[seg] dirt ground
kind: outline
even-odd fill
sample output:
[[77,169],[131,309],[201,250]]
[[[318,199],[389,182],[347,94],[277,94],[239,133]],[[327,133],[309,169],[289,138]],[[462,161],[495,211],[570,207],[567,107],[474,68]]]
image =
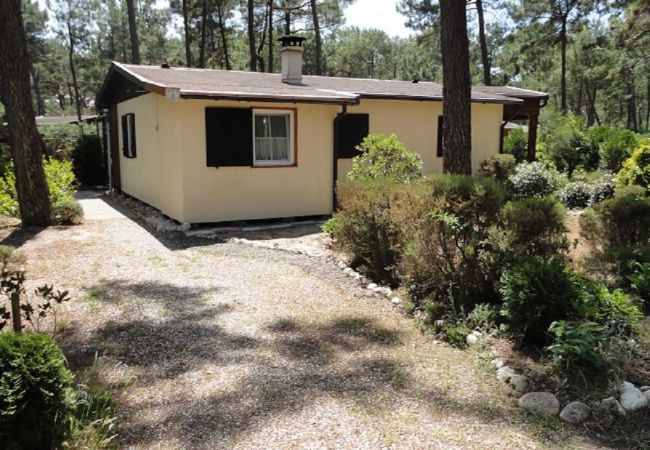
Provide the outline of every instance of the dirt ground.
[[[82,201],[89,217],[82,226],[6,231],[2,243],[18,246],[29,256],[28,274],[31,285],[50,283],[72,292],[73,300],[62,308],[58,338],[74,371],[90,365],[97,354],[102,360],[102,374],[119,403],[120,447],[169,449],[190,448],[401,448],[482,449],[603,448],[598,442],[581,436],[582,430],[526,417],[502,391],[481,350],[456,350],[421,332],[412,320],[386,299],[363,289],[323,255],[312,256],[240,243],[155,233],[129,212],[105,199],[89,195]],[[265,240],[284,239],[281,246],[311,245],[324,239],[315,224],[261,237]],[[255,241],[256,235],[249,233],[239,237]]]

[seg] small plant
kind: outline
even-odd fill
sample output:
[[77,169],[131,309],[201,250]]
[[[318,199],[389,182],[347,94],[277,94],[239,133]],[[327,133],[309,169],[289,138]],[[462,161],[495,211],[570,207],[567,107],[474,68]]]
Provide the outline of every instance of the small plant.
[[4,448],[16,448],[35,449],[58,448],[65,436],[67,424],[74,407],[74,393],[72,389],[72,375],[66,367],[64,355],[50,336],[40,334],[4,333],[0,337],[0,424],[0,440]]
[[587,321],[583,322],[556,321],[550,325],[549,331],[553,336],[553,344],[546,348],[551,354],[554,365],[562,372],[571,376],[573,372],[578,371],[583,377],[604,367],[603,348],[605,340],[603,327],[596,323]]
[[84,214],[81,204],[73,199],[71,200],[67,200],[54,206],[52,211],[56,221],[64,225],[77,225],[83,222]]
[[481,163],[480,172],[482,175],[504,181],[513,173],[517,162],[514,156],[507,154],[497,154],[491,156]]
[[387,178],[397,182],[408,182],[422,177],[422,162],[418,154],[407,149],[394,133],[389,136],[378,134],[369,134],[357,148],[362,154],[352,159],[352,169],[347,176],[351,180],[370,180]]
[[586,294],[584,297],[584,309],[582,316],[588,320],[599,323],[605,327],[608,335],[625,336],[629,336],[642,318],[642,314],[632,301],[632,299],[620,289],[616,289],[610,292],[607,287],[601,284],[591,284],[586,286]]
[[483,332],[487,332],[496,329],[499,315],[497,306],[486,304],[477,304],[471,312],[467,316],[467,321],[469,325],[473,330],[477,330]]
[[644,305],[644,309],[646,313],[650,311],[650,263],[643,263],[636,261],[630,261],[628,265],[631,272],[631,274],[627,276],[632,292],[640,298]]
[[616,182],[618,186],[638,185],[646,189],[650,189],[650,139],[644,139],[639,145],[632,153],[632,154],[623,164],[622,168],[616,177]]
[[333,237],[336,235],[337,229],[338,229],[340,220],[339,220],[338,216],[335,215],[324,223],[321,228],[323,232]]
[[515,169],[515,173],[509,177],[509,182],[515,196],[518,197],[544,197],[549,195],[555,191],[559,183],[559,174],[553,170],[545,166],[539,162],[524,163],[518,165]]
[[503,142],[505,153],[513,156],[517,163],[524,161],[527,155],[528,145],[528,136],[521,128],[511,130],[505,138]]
[[593,195],[591,186],[585,182],[578,181],[569,183],[561,189],[557,196],[560,202],[569,208],[574,209],[579,209],[584,208],[590,205]]

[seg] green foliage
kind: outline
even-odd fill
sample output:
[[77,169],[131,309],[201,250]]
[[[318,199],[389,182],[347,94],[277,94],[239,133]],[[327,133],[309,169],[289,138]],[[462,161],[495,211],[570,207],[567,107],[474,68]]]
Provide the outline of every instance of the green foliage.
[[481,163],[480,173],[485,176],[494,178],[498,180],[505,181],[514,171],[516,165],[516,161],[514,156],[506,154],[497,154],[491,156]]
[[496,328],[499,317],[499,313],[498,308],[494,305],[480,303],[474,307],[467,316],[467,321],[471,329],[483,332],[488,332]]
[[650,263],[643,263],[636,261],[631,261],[630,264],[631,274],[627,276],[632,290],[644,303],[644,308],[646,312],[650,312]]
[[591,192],[591,197],[590,204],[594,204],[602,201],[612,197],[615,193],[615,183],[613,175],[610,173],[600,173],[601,175],[595,178],[590,182]]
[[567,184],[561,189],[557,195],[560,202],[569,208],[574,209],[580,209],[589,206],[591,202],[593,193],[591,187],[588,183],[580,181],[576,181]]
[[566,173],[570,176],[577,167],[589,167],[589,145],[582,120],[570,114],[566,119],[560,121],[547,132],[542,134],[544,144],[542,151],[547,159],[551,161],[558,170]]
[[595,322],[606,327],[608,334],[619,336],[623,335],[628,336],[635,328],[642,318],[642,314],[634,304],[629,296],[619,289],[614,290],[610,292],[607,287],[601,284],[593,284],[586,287],[586,295],[583,297],[584,301],[584,309],[582,317],[588,320]]
[[60,445],[65,435],[66,425],[73,409],[72,375],[66,367],[65,357],[52,338],[42,334],[5,333],[0,335],[0,440],[4,448],[13,449],[31,448],[35,449],[56,448]]
[[548,344],[550,339],[547,331],[552,322],[568,319],[574,317],[579,307],[579,303],[582,293],[582,280],[566,266],[561,260],[555,259],[546,260],[538,258],[530,258],[504,271],[501,278],[499,291],[503,302],[501,312],[506,320],[508,331],[512,333],[523,346],[540,346]]
[[512,189],[513,193],[516,197],[544,197],[549,195],[555,191],[559,184],[559,174],[555,171],[538,162],[525,163],[525,162],[518,165],[515,169],[515,173],[509,177],[509,183]]
[[510,131],[504,139],[503,144],[504,152],[514,157],[517,163],[523,162],[526,159],[528,147],[528,136],[522,129],[518,128]]
[[[50,195],[50,199],[53,209],[74,199],[76,180],[72,168],[72,163],[68,161],[60,161],[51,157],[50,159],[44,159],[44,169]],[[0,179],[0,215],[15,217],[19,217],[19,213],[17,193],[15,187],[15,177],[13,173],[13,163],[8,162],[3,171],[4,175]]]
[[605,169],[615,173],[621,169],[623,163],[630,155],[632,151],[638,144],[638,137],[633,131],[612,128],[607,135],[599,145],[600,162],[600,166]]
[[63,225],[77,225],[83,222],[84,214],[82,206],[77,200],[71,199],[55,205],[54,204],[52,213],[58,222]]
[[338,228],[339,227],[340,219],[335,215],[328,220],[323,224],[321,228],[323,232],[331,236],[335,236]]
[[351,180],[391,179],[397,182],[407,182],[422,177],[422,162],[419,155],[406,149],[403,143],[393,133],[389,136],[378,134],[369,134],[358,147],[361,154],[352,160],[352,169],[347,176]]
[[85,186],[94,186],[103,185],[106,181],[106,164],[102,152],[100,139],[95,135],[83,135],[77,142],[72,153],[73,172],[79,182]]
[[442,326],[440,326],[438,331],[442,336],[446,342],[455,347],[459,348],[463,348],[467,346],[466,339],[472,330],[464,321],[445,321]]
[[554,364],[560,371],[570,375],[576,370],[580,371],[583,375],[595,372],[603,368],[605,364],[603,356],[603,347],[605,340],[603,327],[593,322],[586,321],[578,322],[557,321],[550,324],[549,331],[554,335],[553,344],[548,347]]
[[643,140],[628,159],[623,164],[622,168],[616,177],[616,182],[618,186],[638,185],[646,189],[650,189],[650,138]]

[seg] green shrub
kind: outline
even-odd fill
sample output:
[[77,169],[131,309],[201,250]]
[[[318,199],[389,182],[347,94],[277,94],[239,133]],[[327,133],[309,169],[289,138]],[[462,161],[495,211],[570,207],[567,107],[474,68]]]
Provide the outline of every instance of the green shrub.
[[650,311],[650,263],[643,263],[636,261],[630,261],[629,265],[630,273],[627,277],[632,291],[644,302],[644,309],[646,313]]
[[321,227],[322,231],[327,234],[331,236],[335,236],[336,234],[337,229],[339,226],[340,219],[335,215],[325,222]]
[[522,346],[542,346],[550,343],[550,337],[547,331],[552,322],[569,319],[575,316],[583,293],[581,280],[577,275],[567,268],[563,262],[557,259],[546,260],[538,258],[530,258],[506,270],[501,277],[499,290],[502,298],[502,305],[501,314],[506,320],[507,328],[519,341]]
[[72,153],[72,161],[73,171],[78,181],[85,186],[96,186],[106,184],[106,166],[99,137],[93,134],[83,136],[77,141]]
[[497,297],[494,286],[497,276],[495,266],[485,262],[482,256],[487,250],[487,240],[491,227],[498,223],[501,209],[505,200],[505,193],[501,183],[489,178],[453,175],[438,175],[412,186],[405,186],[393,206],[391,219],[400,232],[400,259],[399,272],[404,280],[414,284],[417,298],[430,298],[440,302],[454,302],[460,309],[469,310],[478,302],[493,302]]
[[407,182],[422,177],[422,162],[418,154],[407,150],[403,143],[393,133],[389,136],[378,134],[369,134],[357,148],[362,153],[353,159],[352,168],[347,177],[352,180],[367,180],[387,178],[399,182]]
[[564,253],[568,250],[568,243],[565,234],[567,230],[565,224],[566,211],[559,202],[551,198],[525,198],[512,200],[505,205],[502,212],[505,234],[505,241],[501,245],[507,253],[507,259],[514,262],[525,256],[531,256],[548,257]]
[[589,165],[589,144],[582,120],[578,117],[571,115],[562,120],[562,119],[553,127],[542,133],[541,137],[544,143],[542,150],[543,155],[545,159],[551,161],[558,170],[566,173],[570,176],[576,168]]
[[557,195],[560,202],[569,208],[574,209],[580,209],[589,206],[593,195],[592,187],[588,183],[579,181],[569,183],[562,188]]
[[482,303],[476,305],[467,316],[468,325],[474,330],[478,330],[482,332],[488,332],[496,328],[499,317],[498,308],[494,305]]
[[58,448],[65,434],[66,425],[73,407],[72,375],[66,367],[64,355],[51,337],[41,334],[24,334],[6,333],[0,335],[0,441],[5,449],[33,449]]
[[76,225],[83,222],[84,214],[81,204],[77,200],[71,199],[53,206],[53,214],[58,223],[65,225]]
[[615,173],[621,169],[623,163],[630,155],[632,151],[638,144],[638,137],[633,131],[612,128],[607,135],[599,145],[600,163],[601,168],[608,170]]
[[650,139],[644,139],[639,145],[632,153],[632,154],[623,164],[622,168],[616,177],[616,182],[618,186],[638,185],[646,189],[650,189]]
[[467,346],[466,338],[471,333],[472,329],[463,321],[445,321],[438,331],[446,342],[455,347],[459,348],[463,348]]
[[584,376],[602,369],[606,365],[603,356],[603,347],[605,340],[603,327],[593,322],[588,321],[580,322],[557,321],[552,323],[549,328],[549,332],[553,334],[553,344],[546,348],[551,352],[553,364],[562,372],[570,376],[575,376],[575,371],[579,371]]
[[559,175],[554,170],[550,169],[539,162],[535,162],[527,163],[525,162],[518,165],[515,169],[515,173],[508,178],[515,197],[544,197],[549,195],[555,191],[559,184]]
[[615,193],[615,184],[614,176],[610,173],[601,173],[602,175],[590,181],[591,195],[590,204],[594,204],[602,201],[612,197]]
[[491,156],[481,163],[480,172],[482,175],[504,181],[513,173],[516,163],[514,156],[506,154],[497,154]]
[[[44,169],[47,181],[52,206],[54,207],[70,201],[74,199],[76,184],[75,176],[72,171],[72,163],[68,161],[61,161],[51,158],[43,160]],[[19,211],[17,193],[15,187],[15,177],[13,173],[13,163],[9,162],[4,171],[4,175],[0,180],[0,215],[15,217],[19,217]]]
[[513,156],[517,163],[524,161],[526,159],[528,147],[528,136],[523,130],[523,129],[512,129],[504,139],[503,146],[505,153]]
[[586,287],[586,294],[584,297],[584,309],[581,316],[588,320],[592,321],[604,326],[608,330],[608,334],[620,336],[629,336],[641,319],[642,315],[638,308],[634,304],[629,296],[619,289],[614,290],[610,292],[603,284],[593,284]]

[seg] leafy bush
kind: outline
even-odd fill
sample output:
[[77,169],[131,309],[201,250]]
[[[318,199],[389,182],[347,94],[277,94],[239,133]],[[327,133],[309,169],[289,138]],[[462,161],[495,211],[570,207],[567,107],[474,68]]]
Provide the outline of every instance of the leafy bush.
[[325,222],[321,227],[322,231],[327,234],[331,236],[335,236],[337,229],[339,225],[340,219],[335,215]]
[[51,337],[41,334],[24,334],[6,333],[0,335],[0,440],[5,448],[27,449],[58,448],[65,434],[66,425],[73,407],[72,375],[66,367],[64,355]]
[[547,131],[542,133],[541,137],[544,143],[542,150],[543,157],[551,162],[557,169],[570,175],[579,167],[589,166],[590,160],[589,144],[582,120],[578,117],[574,116],[570,114],[567,118],[561,120]]
[[546,260],[537,258],[530,258],[504,271],[501,278],[499,290],[503,301],[501,313],[506,320],[507,329],[524,345],[540,346],[549,344],[550,338],[547,331],[552,322],[568,319],[575,316],[582,293],[582,282],[580,278],[565,266],[563,262],[557,259]]
[[576,369],[584,375],[591,373],[603,368],[605,364],[603,356],[603,347],[605,340],[603,327],[596,323],[587,321],[577,322],[557,321],[550,325],[549,330],[554,336],[552,345],[547,348],[551,352],[553,364],[563,372],[571,376]]
[[631,261],[629,264],[629,269],[631,270],[631,274],[627,277],[632,290],[644,303],[644,309],[646,313],[650,311],[649,307],[650,305],[650,263],[643,263],[636,261]]
[[608,134],[602,141],[599,146],[600,164],[601,168],[611,171],[615,173],[619,171],[623,163],[630,155],[632,151],[638,144],[638,138],[636,134],[630,130],[626,130],[610,128]]
[[418,154],[407,150],[403,143],[393,133],[389,136],[378,134],[369,134],[357,148],[362,154],[352,159],[352,169],[347,176],[352,180],[366,180],[387,178],[399,182],[407,182],[422,177],[422,162]]
[[644,139],[639,145],[632,153],[632,154],[623,164],[622,168],[616,177],[616,182],[618,186],[637,185],[650,190],[650,139]]
[[544,197],[550,195],[557,187],[559,183],[559,176],[554,170],[550,169],[539,162],[535,162],[527,163],[525,162],[518,165],[515,169],[515,173],[509,177],[509,182],[516,197]]
[[510,131],[504,139],[503,146],[505,153],[513,156],[518,164],[526,159],[528,147],[528,136],[522,129],[518,128]]
[[[72,163],[68,161],[61,161],[52,158],[48,159],[44,159],[43,165],[48,186],[51,204],[55,207],[70,201],[74,199],[76,183],[75,177],[72,171]],[[4,175],[0,180],[0,215],[15,217],[19,216],[18,200],[15,185],[15,177],[13,173],[13,163],[9,162],[3,171]]]
[[491,156],[481,163],[480,172],[482,175],[505,181],[513,173],[516,163],[514,156],[506,154],[497,154]]
[[555,199],[548,198],[525,198],[512,200],[505,205],[502,212],[505,234],[505,241],[501,245],[507,253],[507,258],[511,261],[516,261],[525,256],[531,256],[548,257],[566,252],[568,248],[568,243],[565,235],[566,231],[565,220],[566,213],[563,207]]
[[592,189],[590,185],[581,181],[578,181],[569,183],[563,187],[557,195],[558,199],[567,207],[573,209],[583,208],[588,207],[592,199]]
[[500,210],[505,200],[505,193],[501,184],[491,178],[451,175],[439,175],[400,190],[400,194],[393,206],[391,218],[400,233],[400,276],[416,286],[415,293],[418,298],[431,298],[440,302],[455,302],[458,307],[469,311],[477,302],[491,302],[497,300],[494,284],[498,276],[494,265],[484,262],[482,255],[487,249],[490,228],[499,221]]
[[73,171],[78,181],[85,186],[96,186],[106,184],[106,164],[102,152],[101,143],[98,136],[92,134],[83,136],[77,141],[72,153],[72,161]]
[[494,305],[482,303],[476,305],[472,311],[467,316],[467,321],[470,327],[474,330],[478,330],[482,332],[488,332],[496,328],[499,317],[498,308]]
[[615,193],[615,182],[614,177],[611,173],[607,172],[605,173],[601,173],[601,176],[597,177],[590,182],[591,192],[591,197],[590,204],[594,204],[602,201],[612,197]]
[[58,204],[53,206],[53,214],[59,223],[66,225],[76,225],[83,222],[84,215],[82,205],[77,201],[73,199]]
[[604,326],[610,335],[623,336],[629,336],[643,316],[638,308],[634,304],[629,296],[619,289],[614,290],[610,292],[603,284],[593,284],[586,287],[586,294],[584,297],[584,310],[581,316],[587,319],[598,323]]

